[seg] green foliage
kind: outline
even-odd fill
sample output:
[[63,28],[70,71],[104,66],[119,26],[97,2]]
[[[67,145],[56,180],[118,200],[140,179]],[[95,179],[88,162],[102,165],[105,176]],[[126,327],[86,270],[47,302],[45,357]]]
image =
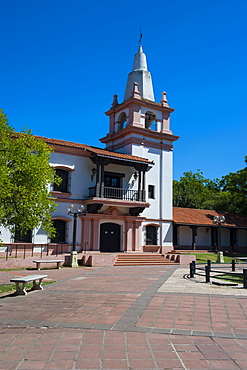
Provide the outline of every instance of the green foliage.
[[247,215],[247,167],[243,168],[235,173],[230,173],[227,175],[222,177],[220,184],[223,192],[227,192],[230,196],[230,202],[229,207],[230,211],[240,213]]
[[[205,253],[199,252],[201,253],[196,253],[196,250],[194,254],[194,252],[188,253],[184,253],[190,255],[195,255],[196,257],[196,263],[199,264],[207,264],[207,261],[210,260],[212,264],[213,263],[216,263],[217,259],[217,254],[215,253]],[[232,259],[234,259],[234,257],[231,257],[233,258],[224,255],[224,262],[227,263],[231,263]]]
[[[217,211],[225,211],[247,215],[247,167],[234,173],[230,173],[220,179],[211,180],[204,178],[203,174],[199,169],[197,173],[185,172],[180,179],[180,181],[174,180],[173,185],[173,205],[176,207],[203,209],[213,209]],[[247,165],[247,156],[245,156],[245,162]]]
[[210,193],[218,191],[218,186],[216,180],[214,181],[204,178],[203,174],[199,169],[197,173],[192,173],[192,171],[186,172],[182,175],[184,176],[180,178],[180,181],[174,180],[173,187],[173,205],[177,207],[192,208],[196,208],[200,209],[204,208],[204,204],[209,199]]
[[214,275],[213,277],[214,279],[218,279],[222,280],[229,281],[240,284],[243,283],[243,274],[241,273],[227,273],[219,275]]
[[48,190],[49,183],[57,182],[54,171],[49,164],[51,149],[42,139],[37,140],[31,133],[30,130],[25,129],[20,133],[16,134],[13,128],[9,126],[7,118],[1,109],[0,112],[0,168],[1,174],[0,183],[1,187],[0,200],[0,225],[7,227],[13,232],[18,229],[23,234],[30,230],[41,226],[50,235],[54,234],[54,229],[51,222],[51,213],[55,208],[56,204],[50,197]]

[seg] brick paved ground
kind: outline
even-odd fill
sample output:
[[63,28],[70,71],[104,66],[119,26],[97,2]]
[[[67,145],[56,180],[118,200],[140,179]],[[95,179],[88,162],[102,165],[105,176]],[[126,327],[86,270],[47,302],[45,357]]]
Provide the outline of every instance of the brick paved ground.
[[[25,296],[6,296],[0,299],[0,370],[17,369],[94,369],[98,370],[115,369],[133,370],[142,369],[247,369],[247,292],[241,295],[235,290],[225,290],[212,288],[213,293],[203,291],[205,284],[188,281],[189,289],[177,290],[181,285],[184,272],[183,268],[174,266],[84,268],[73,269],[69,268],[41,270],[57,283],[45,286],[43,291],[30,292]],[[16,274],[33,274],[33,270],[10,272],[0,272],[1,283],[6,283]],[[174,287],[174,292],[169,288],[172,280]]]

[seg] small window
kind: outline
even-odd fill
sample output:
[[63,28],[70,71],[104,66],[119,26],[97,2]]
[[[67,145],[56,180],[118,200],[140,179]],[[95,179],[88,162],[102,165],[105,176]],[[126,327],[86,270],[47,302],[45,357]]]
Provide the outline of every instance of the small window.
[[153,225],[150,225],[146,226],[146,245],[157,245],[157,227]]
[[32,243],[32,230],[27,231],[25,234],[21,234],[19,230],[16,230],[14,238],[14,242],[17,243]]
[[153,199],[155,199],[155,186],[153,185],[148,185],[148,198]]
[[51,243],[66,243],[66,221],[60,220],[54,220],[53,223],[53,225],[56,230],[56,235],[52,238],[51,239]]
[[63,179],[59,185],[54,184],[53,186],[53,190],[56,191],[64,192],[68,192],[69,176],[69,172],[65,170],[61,169],[56,169],[56,175]]

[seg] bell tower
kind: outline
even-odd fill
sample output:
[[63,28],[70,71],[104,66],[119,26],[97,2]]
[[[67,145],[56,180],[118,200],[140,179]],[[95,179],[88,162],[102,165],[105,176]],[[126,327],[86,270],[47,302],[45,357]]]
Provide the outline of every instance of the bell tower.
[[166,97],[166,93],[162,92],[160,104],[154,101],[154,93],[151,75],[147,68],[147,63],[146,56],[143,51],[142,46],[139,46],[138,52],[135,54],[132,72],[129,73],[125,91],[124,100],[121,104],[119,104],[117,95],[114,95],[111,109],[105,113],[110,118],[109,131],[106,137],[102,138],[100,141],[106,144],[106,149],[128,154],[143,156],[142,148],[148,146],[150,141],[154,144],[159,147],[164,144],[171,149],[173,141],[177,140],[178,137],[173,135],[170,129],[170,114],[175,110],[170,108]]
[[112,106],[106,113],[109,118],[109,133],[100,141],[106,144],[106,149],[112,151],[141,157],[151,161],[155,164],[148,169],[142,179],[143,187],[147,193],[147,197],[150,207],[145,209],[142,214],[146,221],[142,223],[143,237],[143,244],[148,243],[145,239],[147,234],[151,228],[157,231],[157,245],[161,246],[162,253],[165,253],[173,248],[172,235],[172,165],[173,143],[179,138],[173,134],[170,128],[170,115],[174,110],[169,106],[165,91],[161,93],[161,99],[159,103],[155,102],[154,93],[151,75],[148,70],[146,57],[140,45],[138,51],[134,57],[133,70],[129,73],[123,102],[119,104],[117,95],[114,95]]

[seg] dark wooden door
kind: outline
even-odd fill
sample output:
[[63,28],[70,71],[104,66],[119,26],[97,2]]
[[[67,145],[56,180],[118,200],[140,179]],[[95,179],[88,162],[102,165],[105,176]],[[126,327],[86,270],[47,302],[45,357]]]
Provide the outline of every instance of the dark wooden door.
[[100,231],[100,251],[102,252],[106,252],[111,253],[120,251],[120,229],[121,229],[120,225],[113,223],[103,223],[105,224],[101,224]]

